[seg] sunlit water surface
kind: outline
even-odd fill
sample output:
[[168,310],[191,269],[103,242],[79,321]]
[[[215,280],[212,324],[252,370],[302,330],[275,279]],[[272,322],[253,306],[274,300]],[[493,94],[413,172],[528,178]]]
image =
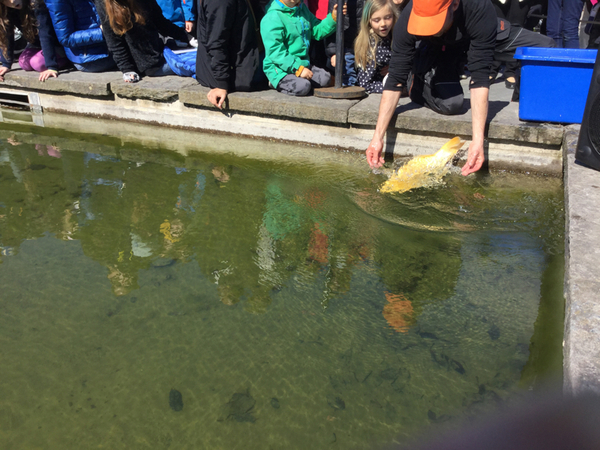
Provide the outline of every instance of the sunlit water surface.
[[271,162],[205,152],[189,155],[72,141],[69,151],[27,134],[12,136],[3,131],[0,158],[0,449],[363,449],[404,441],[426,427],[439,430],[456,421],[480,416],[551,376],[560,376],[563,209],[560,180],[498,174],[468,177],[448,175],[445,186],[383,196],[377,190],[386,177],[370,174],[361,155],[339,155],[339,162]]

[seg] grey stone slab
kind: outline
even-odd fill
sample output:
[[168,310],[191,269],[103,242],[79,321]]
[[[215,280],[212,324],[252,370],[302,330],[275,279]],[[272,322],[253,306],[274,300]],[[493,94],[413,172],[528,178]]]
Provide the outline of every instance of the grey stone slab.
[[[495,98],[490,95],[488,119],[488,138],[501,141],[520,142],[556,146],[561,145],[565,127],[553,124],[523,122],[518,119],[518,103],[512,103],[508,100]],[[434,112],[411,101],[407,98],[401,98],[396,111],[397,115],[392,121],[392,127],[398,130],[406,130],[414,132],[430,132],[467,137],[472,136],[471,110],[469,100],[465,99],[462,113],[458,115],[446,116]],[[351,124],[370,127],[376,125],[381,97],[379,94],[371,94],[368,98],[351,108],[348,119]]]
[[109,72],[94,74],[81,72],[75,70],[68,72],[61,72],[57,78],[51,78],[44,82],[39,82],[39,72],[27,72],[19,69],[17,70],[12,70],[6,74],[4,83],[0,83],[0,88],[4,86],[20,88],[24,90],[30,90],[41,91],[51,93],[70,94],[87,96],[92,97],[105,97],[113,95],[110,89],[111,82],[122,77],[121,72]]
[[128,83],[124,82],[121,75],[118,81],[113,81],[110,87],[113,93],[121,97],[132,99],[140,99],[151,100],[159,102],[171,102],[177,100],[181,89],[197,85],[197,83],[194,79],[186,77],[173,76],[155,77],[145,77],[140,81],[136,83]]
[[[313,96],[303,97],[292,97],[272,89],[258,92],[238,92],[228,95],[229,102],[228,109],[233,112],[241,112],[256,115],[287,119],[297,119],[309,121],[332,123],[346,125],[348,121],[348,111],[360,100],[337,100],[318,98]],[[186,104],[206,108],[215,108],[208,101],[206,96],[210,89],[198,85],[192,88],[185,88],[180,91],[180,100]]]
[[567,310],[565,328],[564,363],[564,386],[566,391],[573,394],[579,394],[591,391],[600,394],[600,304],[599,300],[600,294],[600,283],[591,281],[571,280],[568,286],[567,295]]
[[[522,121],[519,118],[519,103],[514,102],[490,101],[490,106],[488,138],[497,140],[523,142],[543,145],[548,146],[560,146],[562,142],[565,130],[563,125],[547,123],[542,123]],[[498,110],[494,109],[497,104]]]
[[572,393],[580,393],[586,390],[590,390],[600,393],[600,283],[597,273],[597,268],[600,264],[600,249],[597,244],[600,228],[600,172],[587,168],[576,163],[574,154],[579,130],[579,126],[570,126],[565,134],[565,205],[566,227],[566,255],[565,282],[566,304],[564,361],[564,380],[565,390]]

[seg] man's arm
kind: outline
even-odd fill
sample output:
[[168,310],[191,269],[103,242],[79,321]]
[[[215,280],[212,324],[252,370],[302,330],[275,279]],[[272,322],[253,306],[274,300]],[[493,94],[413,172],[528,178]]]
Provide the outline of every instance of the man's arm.
[[484,138],[488,109],[488,102],[489,88],[483,87],[470,89],[471,99],[472,123],[472,141],[469,147],[467,161],[462,169],[462,174],[465,176],[481,169],[484,161]]
[[394,40],[392,44],[392,54],[389,67],[388,77],[384,87],[380,104],[378,119],[374,136],[369,146],[366,151],[367,160],[371,168],[379,167],[384,163],[384,159],[382,155],[383,149],[383,138],[396,108],[413,62],[415,51],[415,37],[411,35],[407,32],[407,25],[412,5],[412,1],[402,13],[394,28]]
[[380,103],[378,119],[373,139],[366,151],[367,160],[371,168],[377,168],[384,164],[384,158],[382,154],[384,142],[383,139],[387,129],[396,109],[399,100],[401,95],[401,91],[384,90],[382,96]]

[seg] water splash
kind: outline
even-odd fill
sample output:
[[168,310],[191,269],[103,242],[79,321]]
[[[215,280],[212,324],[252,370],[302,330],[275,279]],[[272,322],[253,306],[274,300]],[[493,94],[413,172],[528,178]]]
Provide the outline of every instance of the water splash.
[[449,163],[465,143],[459,137],[455,137],[441,147],[439,151],[432,155],[427,155],[419,156],[411,160],[403,166],[384,183],[380,189],[381,193],[402,193],[418,187],[429,187],[437,185],[441,183],[443,178],[449,170]]

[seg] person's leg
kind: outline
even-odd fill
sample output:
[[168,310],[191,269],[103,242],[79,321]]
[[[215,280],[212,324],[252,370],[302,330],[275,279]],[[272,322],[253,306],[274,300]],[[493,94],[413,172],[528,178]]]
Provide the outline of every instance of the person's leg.
[[343,84],[346,86],[355,86],[357,83],[357,72],[355,64],[355,55],[350,49],[346,49],[345,58],[345,70],[343,78]]
[[23,70],[28,71],[33,71],[34,69],[30,62],[33,56],[37,54],[38,52],[41,53],[41,50],[38,48],[27,47],[21,54],[19,57],[19,65]]
[[562,21],[562,10],[563,0],[548,0],[548,9],[546,27],[547,36],[553,39],[558,47],[563,47],[563,39],[562,37],[563,31],[561,27]]
[[550,37],[516,26],[511,26],[510,34],[507,38],[501,41],[496,41],[495,54],[496,59],[507,62],[512,61],[516,48],[521,47],[533,47],[552,48],[557,46],[555,40]]
[[85,72],[96,73],[102,72],[111,71],[116,69],[116,65],[111,57],[108,57],[80,64],[75,63],[74,65],[77,70]]
[[460,76],[461,72],[458,67],[462,65],[462,51],[459,49],[439,49],[435,54],[435,60],[432,60],[433,66],[421,77],[422,87],[421,98],[423,105],[440,114],[447,115],[454,115],[463,112],[464,94],[460,81]]
[[30,64],[34,71],[41,72],[48,70],[45,64],[45,59],[42,51],[41,50],[32,56],[30,60]]
[[71,61],[67,58],[63,48],[61,47],[56,47],[55,51],[58,68],[60,70],[67,68],[72,67],[72,65]]
[[600,46],[600,14],[596,16],[593,24],[591,24],[589,32],[588,49],[598,49]]
[[175,75],[175,74],[166,61],[164,65],[146,70],[145,75],[149,77],[158,77],[170,75]]
[[292,75],[286,75],[279,83],[277,87],[277,91],[284,93],[288,95],[299,96],[305,96],[309,94],[312,88],[312,86],[309,80]]
[[[557,46],[556,41],[548,36],[543,35],[517,26],[512,26],[510,32],[509,37],[496,43],[495,54],[495,59],[509,63],[515,61],[513,57],[515,52],[518,47],[533,47],[552,48]],[[513,101],[517,101],[520,93],[520,64],[518,64],[514,73],[515,80]]]
[[579,48],[579,22],[583,9],[584,4],[583,0],[564,0],[563,3],[562,18],[563,42],[564,48]]
[[331,75],[327,71],[316,66],[310,66],[310,70],[313,72],[313,76],[311,80],[310,80],[313,87],[318,88],[328,87],[330,83],[331,79]]

